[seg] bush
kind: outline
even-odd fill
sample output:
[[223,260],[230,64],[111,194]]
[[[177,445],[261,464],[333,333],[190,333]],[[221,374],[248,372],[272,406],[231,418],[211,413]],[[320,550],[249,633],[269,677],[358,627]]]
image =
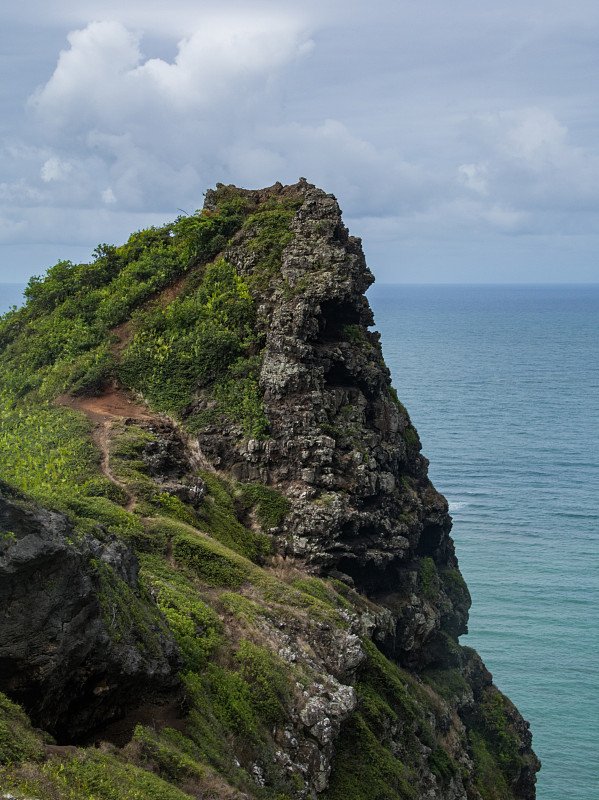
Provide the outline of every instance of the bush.
[[277,528],[282,524],[290,509],[290,501],[278,491],[260,484],[241,484],[240,491],[243,505],[246,509],[255,508],[257,517],[263,529]]

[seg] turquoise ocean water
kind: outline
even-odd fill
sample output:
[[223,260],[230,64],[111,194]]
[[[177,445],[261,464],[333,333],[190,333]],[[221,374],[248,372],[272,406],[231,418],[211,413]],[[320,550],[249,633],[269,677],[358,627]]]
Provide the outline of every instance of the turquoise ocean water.
[[[539,800],[597,800],[599,796],[599,456],[599,286],[373,286],[369,296],[395,386],[419,432],[434,484],[449,499],[458,558],[473,597],[469,635],[460,639],[480,652],[499,687],[513,700],[531,724],[534,748],[543,762],[536,793]],[[0,314],[18,302],[23,286],[0,284]]]
[[458,559],[473,598],[468,635],[460,639],[480,652],[497,685],[511,698],[531,725],[534,749],[544,763],[536,784],[538,800],[598,800],[599,788],[599,286],[375,286],[368,292],[393,382],[420,435],[434,485],[449,499]]

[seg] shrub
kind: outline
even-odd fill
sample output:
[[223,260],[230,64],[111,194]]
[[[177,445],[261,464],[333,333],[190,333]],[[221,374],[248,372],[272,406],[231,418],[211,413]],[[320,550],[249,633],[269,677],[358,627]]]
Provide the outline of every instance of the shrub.
[[278,491],[261,484],[241,484],[240,491],[243,505],[246,509],[255,508],[258,520],[263,528],[276,528],[282,524],[290,509],[290,501]]
[[435,563],[432,558],[428,557],[421,558],[418,573],[418,583],[421,591],[424,597],[430,600],[434,600],[438,597],[439,591],[439,578]]

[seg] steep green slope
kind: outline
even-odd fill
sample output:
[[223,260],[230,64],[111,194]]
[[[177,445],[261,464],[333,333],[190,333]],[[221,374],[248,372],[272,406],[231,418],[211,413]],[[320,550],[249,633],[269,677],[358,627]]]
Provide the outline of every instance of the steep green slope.
[[[101,245],[89,266],[61,262],[27,286],[27,305],[0,320],[0,461],[4,506],[0,507],[0,585],[26,560],[35,517],[41,553],[50,539],[65,557],[98,552],[86,561],[111,649],[135,641],[145,661],[152,647],[166,648],[167,638],[139,621],[159,614],[179,649],[178,684],[160,686],[147,666],[148,691],[134,698],[120,695],[113,675],[81,687],[77,720],[84,719],[90,695],[95,699],[88,732],[69,739],[72,709],[52,723],[39,697],[14,682],[15,653],[0,651],[0,687],[64,744],[83,747],[54,754],[7,699],[0,704],[0,787],[19,797],[60,798],[297,798],[321,796],[330,800],[378,798],[533,798],[536,761],[525,722],[495,687],[475,652],[459,646],[470,600],[454,555],[446,504],[429,483],[416,432],[392,389],[363,292],[371,280],[358,241],[347,236],[334,199],[302,181],[253,193],[221,186],[208,194],[205,210],[161,228],[138,232],[120,247]],[[52,614],[65,603],[32,567],[27,590],[45,597]],[[139,567],[122,569],[122,543],[135,550]],[[36,505],[67,515],[65,523],[48,522]],[[2,730],[21,743],[2,750]],[[11,589],[4,601],[17,613]]]

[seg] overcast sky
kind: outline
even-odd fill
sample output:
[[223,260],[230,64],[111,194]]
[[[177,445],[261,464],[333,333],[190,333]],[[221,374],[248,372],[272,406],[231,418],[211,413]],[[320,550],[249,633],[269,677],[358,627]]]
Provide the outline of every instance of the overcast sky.
[[4,3],[1,13],[3,79],[0,86],[0,281],[26,281],[61,259],[87,261],[98,242],[122,243],[131,231],[168,221],[202,206],[204,192],[218,181],[253,189],[302,177],[337,196],[351,232],[362,237],[368,262],[379,282],[599,282],[599,4],[594,0],[331,0],[292,2],[173,0],[169,2],[93,0]]

